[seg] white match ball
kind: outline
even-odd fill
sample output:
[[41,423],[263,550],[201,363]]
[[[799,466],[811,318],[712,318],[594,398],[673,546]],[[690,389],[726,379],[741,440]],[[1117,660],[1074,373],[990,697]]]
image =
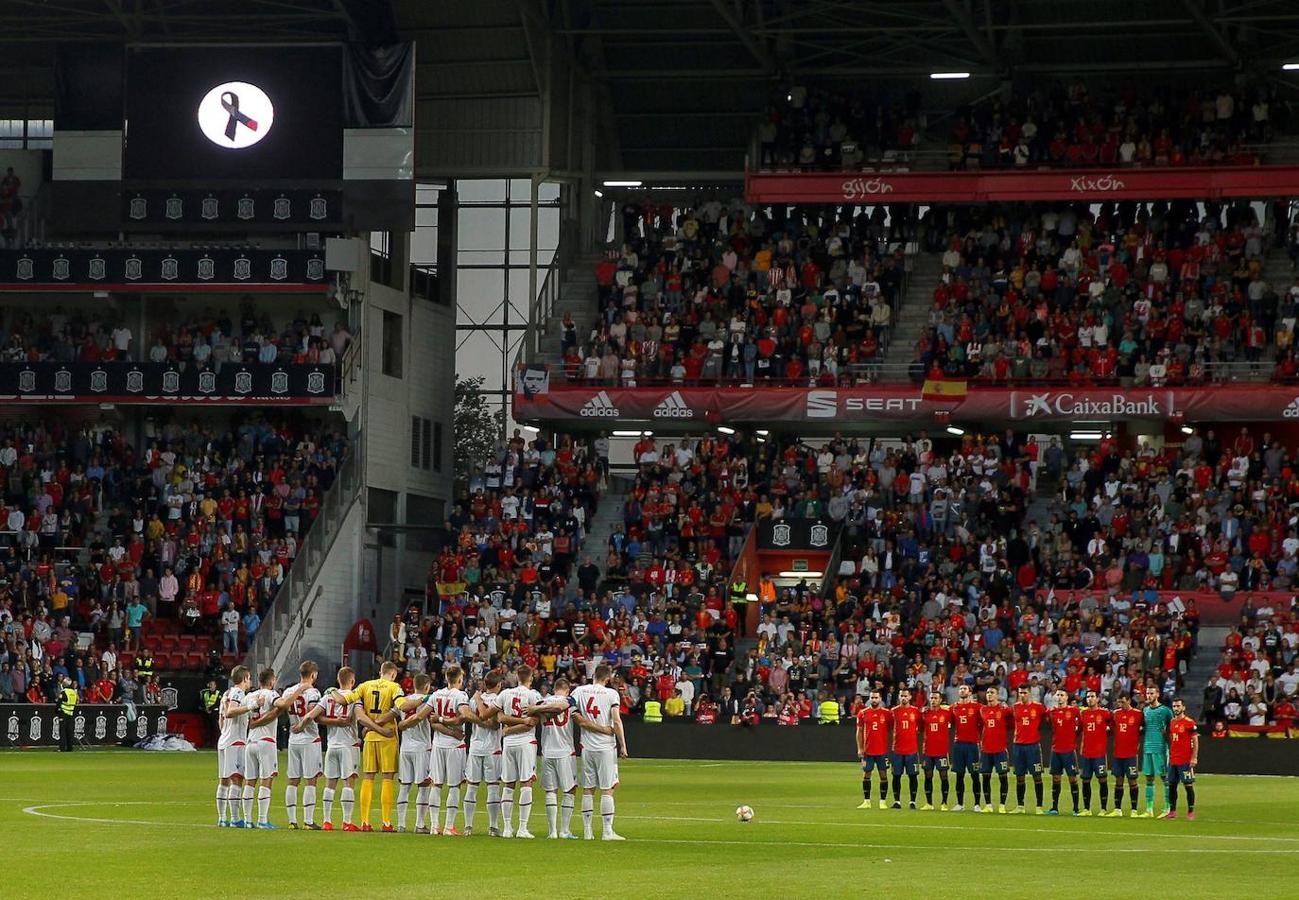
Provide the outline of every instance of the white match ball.
[[738,806],[735,812],[737,819],[741,822],[748,822],[752,820],[754,816],[754,811],[750,806],[744,805]]

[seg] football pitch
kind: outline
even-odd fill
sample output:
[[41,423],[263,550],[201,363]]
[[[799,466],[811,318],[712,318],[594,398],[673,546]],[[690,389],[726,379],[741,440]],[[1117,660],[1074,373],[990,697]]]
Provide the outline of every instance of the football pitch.
[[[45,751],[0,752],[0,833],[5,837],[0,895],[7,898],[138,897],[424,897],[449,891],[472,897],[669,897],[935,895],[1019,897],[1088,893],[1104,897],[1197,896],[1220,894],[1291,896],[1299,856],[1299,779],[1203,775],[1197,779],[1197,821],[985,815],[901,810],[860,810],[860,773],[852,764],[623,760],[615,826],[627,842],[504,841],[486,836],[486,808],[480,800],[473,838],[286,831],[282,778],[276,781],[271,817],[278,832],[215,828],[215,754],[106,750],[63,755]],[[547,830],[543,797],[539,789],[531,825],[534,834]],[[752,823],[737,823],[734,809],[744,803],[756,810]]]

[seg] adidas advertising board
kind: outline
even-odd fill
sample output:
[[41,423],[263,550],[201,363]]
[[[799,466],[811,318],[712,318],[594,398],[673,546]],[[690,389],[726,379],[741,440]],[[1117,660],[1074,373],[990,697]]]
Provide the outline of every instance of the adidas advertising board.
[[680,391],[674,391],[662,400],[654,409],[653,416],[657,418],[694,418],[694,410],[687,405]]

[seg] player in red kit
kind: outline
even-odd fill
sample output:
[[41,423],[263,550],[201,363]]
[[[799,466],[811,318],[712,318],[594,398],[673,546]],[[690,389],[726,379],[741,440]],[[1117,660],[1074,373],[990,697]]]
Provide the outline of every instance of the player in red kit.
[[1052,727],[1052,748],[1050,766],[1052,781],[1052,805],[1047,815],[1059,815],[1058,808],[1062,776],[1068,776],[1072,801],[1073,815],[1079,815],[1079,795],[1077,775],[1076,751],[1078,743],[1079,709],[1069,704],[1068,692],[1058,689],[1055,693],[1055,705],[1047,714]]
[[955,742],[952,753],[952,768],[955,774],[957,802],[952,811],[964,811],[965,776],[970,775],[974,802],[973,810],[981,813],[981,779],[979,770],[980,704],[974,700],[972,688],[963,683],[958,689],[958,702],[951,707],[955,726]]
[[941,809],[946,812],[949,797],[950,739],[951,725],[954,717],[951,711],[943,706],[943,696],[937,690],[930,695],[929,704],[922,714],[924,737],[924,751],[923,758],[925,803],[922,809],[933,810],[933,771],[937,769],[941,779]]
[[1036,797],[1036,812],[1040,815],[1044,814],[1044,787],[1042,779],[1041,740],[1041,726],[1046,714],[1045,706],[1030,699],[1029,685],[1020,685],[1017,690],[1017,699],[1011,708],[1014,725],[1012,762],[1016,777],[1016,791],[1017,805],[1011,814],[1025,814],[1026,776],[1032,775]]
[[898,691],[899,704],[891,710],[893,721],[893,809],[901,809],[901,780],[904,769],[908,775],[910,802],[909,807],[915,810],[918,791],[918,763],[921,710],[911,704],[911,690],[903,688]]
[[1129,786],[1131,817],[1140,817],[1142,812],[1138,808],[1139,778],[1138,756],[1140,749],[1140,741],[1144,718],[1141,711],[1132,707],[1131,697],[1121,693],[1117,699],[1117,709],[1113,712],[1112,725],[1114,734],[1113,767],[1115,781],[1112,810],[1107,817],[1121,817],[1122,788],[1125,777]]
[[877,772],[880,786],[879,809],[885,809],[888,790],[888,748],[889,728],[892,721],[891,712],[883,706],[880,691],[872,691],[867,706],[857,712],[856,740],[858,756],[862,766],[863,774],[862,781],[863,801],[858,809],[869,809],[871,800],[871,772]]
[[1100,785],[1099,799],[1102,817],[1107,814],[1108,794],[1108,780],[1106,764],[1107,745],[1112,713],[1099,705],[1099,696],[1095,690],[1087,690],[1085,700],[1086,706],[1080,713],[1082,735],[1081,758],[1082,797],[1083,807],[1079,815],[1091,816],[1092,778],[1098,778]]
[[1169,741],[1168,811],[1161,818],[1177,819],[1177,789],[1179,784],[1184,787],[1187,801],[1187,820],[1194,820],[1195,795],[1194,786],[1194,768],[1198,763],[1199,739],[1195,720],[1187,715],[1184,702],[1179,698],[1172,702],[1173,718],[1169,725]]
[[980,708],[981,742],[980,768],[984,801],[983,813],[993,813],[991,778],[994,767],[999,775],[1000,787],[1000,801],[997,811],[1002,814],[1007,813],[1006,803],[1009,792],[1007,746],[1008,730],[1011,719],[1010,708],[1001,703],[997,688],[991,687],[986,690],[987,703]]

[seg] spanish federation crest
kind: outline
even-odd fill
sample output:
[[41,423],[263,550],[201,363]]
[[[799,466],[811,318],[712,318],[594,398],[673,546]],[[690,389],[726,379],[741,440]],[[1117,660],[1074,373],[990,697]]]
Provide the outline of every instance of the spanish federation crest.
[[285,196],[280,196],[274,200],[272,214],[276,220],[286,220],[290,218],[291,214],[291,202],[289,198]]
[[284,394],[288,392],[289,384],[289,378],[287,373],[283,371],[277,371],[272,374],[271,383],[271,391],[276,394]]
[[133,369],[127,373],[126,382],[126,390],[130,393],[141,393],[144,388],[144,375],[142,371],[137,369]]
[[84,714],[78,714],[74,720],[74,737],[79,740],[84,739],[86,727],[86,720]]
[[201,201],[200,215],[203,220],[214,220],[218,218],[219,214],[219,200],[214,196],[208,196]]
[[270,261],[269,273],[271,280],[281,281],[286,279],[288,274],[287,269],[287,260],[281,256],[277,256]]
[[165,206],[165,217],[169,220],[178,220],[182,218],[183,214],[183,203],[182,198],[176,195],[173,195],[167,199]]
[[104,740],[107,734],[107,716],[101,711],[97,716],[95,722],[95,738],[98,742]]
[[30,257],[25,255],[17,260],[16,267],[16,277],[20,280],[31,280],[34,276],[34,262]]
[[24,369],[19,374],[18,384],[20,393],[31,393],[35,391],[36,387],[36,372],[30,369]]
[[60,369],[55,373],[54,384],[55,391],[62,393],[66,393],[72,391],[72,373],[66,369]]
[[53,261],[52,270],[52,275],[55,280],[67,280],[70,275],[70,261],[62,256],[60,256]]
[[773,526],[772,537],[772,542],[774,546],[781,547],[789,546],[791,542],[791,529],[789,525],[785,523],[778,523]]
[[161,695],[161,703],[168,709],[175,709],[178,705],[178,690],[174,687],[167,687],[162,690]]
[[213,259],[208,256],[201,257],[197,264],[197,277],[201,280],[212,280],[215,275],[215,263]]
[[234,261],[233,272],[233,277],[237,280],[248,280],[251,276],[251,261],[246,257],[241,256]]
[[124,740],[127,734],[127,718],[124,712],[118,714],[115,725],[115,733],[117,740]]
[[825,547],[829,542],[828,526],[819,523],[811,526],[809,537],[809,542],[812,547]]
[[234,381],[234,389],[237,394],[247,394],[252,391],[253,383],[252,374],[246,370],[242,370],[236,373]]
[[312,257],[307,261],[306,268],[306,277],[310,280],[321,280],[324,276],[324,260],[318,257]]
[[145,739],[148,735],[148,721],[147,717],[142,715],[137,720],[136,734],[139,739]]
[[163,280],[177,280],[179,272],[178,271],[179,267],[178,260],[172,256],[168,256],[162,260],[161,267],[161,276]]
[[309,218],[317,221],[325,219],[327,215],[327,201],[321,195],[317,194],[309,203]]
[[255,212],[255,200],[250,196],[245,196],[238,200],[236,206],[236,215],[239,220],[250,220],[254,218]]
[[91,280],[103,280],[106,276],[106,262],[102,257],[96,256],[89,261],[88,268],[88,275]]
[[178,372],[173,369],[163,373],[162,382],[162,389],[164,393],[173,394],[179,392],[180,382],[180,376]]
[[102,393],[107,391],[108,387],[108,374],[105,370],[97,369],[91,373],[90,384],[90,388],[92,392]]
[[214,392],[216,388],[216,376],[214,372],[208,371],[204,371],[199,374],[198,387],[200,392],[206,394],[210,394]]
[[126,280],[138,280],[142,278],[143,271],[142,262],[139,257],[133,256],[125,260],[125,267],[124,272]]
[[142,220],[146,218],[148,214],[148,201],[143,195],[137,195],[130,200],[128,208],[128,216],[133,220]]
[[307,389],[309,394],[320,394],[324,392],[325,388],[325,377],[323,372],[317,371],[313,371],[308,375],[307,384]]

